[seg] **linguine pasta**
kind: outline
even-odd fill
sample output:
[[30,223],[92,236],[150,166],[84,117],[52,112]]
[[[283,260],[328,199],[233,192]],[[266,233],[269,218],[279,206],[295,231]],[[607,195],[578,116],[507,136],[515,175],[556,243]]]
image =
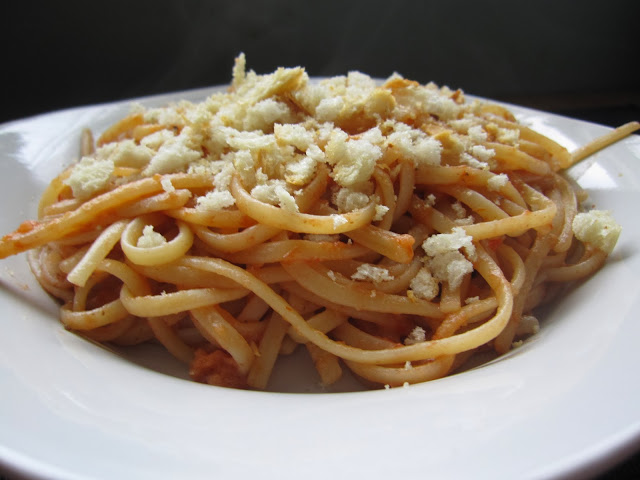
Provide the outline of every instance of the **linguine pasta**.
[[158,342],[187,366],[194,381],[230,387],[265,389],[278,357],[306,348],[324,385],[335,383],[347,368],[370,385],[397,386],[435,379],[456,372],[477,353],[503,354],[539,328],[534,310],[557,295],[560,286],[589,276],[601,267],[615,244],[621,229],[605,211],[581,211],[585,193],[562,173],[575,162],[639,128],[635,121],[573,153],[515,120],[507,109],[491,103],[466,100],[463,91],[416,83],[395,74],[380,85],[359,72],[312,83],[302,68],[281,68],[268,76],[246,71],[243,55],[237,57],[230,88],[199,103],[181,102],[157,109],[133,105],[130,114],[94,139],[90,131],[84,132],[80,159],[51,182],[41,197],[38,220],[27,222],[0,240],[0,258],[27,251],[31,268],[43,288],[61,302],[60,317],[65,327],[96,341],[118,345]]

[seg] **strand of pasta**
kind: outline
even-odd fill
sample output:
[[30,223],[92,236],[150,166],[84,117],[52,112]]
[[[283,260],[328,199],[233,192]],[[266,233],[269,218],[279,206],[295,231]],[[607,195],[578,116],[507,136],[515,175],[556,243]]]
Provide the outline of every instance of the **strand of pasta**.
[[[486,170],[481,170],[467,166],[433,166],[421,165],[416,168],[415,179],[416,186],[445,185],[453,185],[466,186],[470,188],[479,188],[484,189],[497,174]],[[524,208],[526,208],[526,204],[520,193],[510,181],[505,184],[500,184],[496,190],[496,192]]]
[[[286,291],[294,294],[306,300],[341,314],[346,315],[350,318],[363,320],[375,324],[385,325],[390,324],[402,324],[405,316],[400,314],[381,312],[377,312],[366,310],[360,310],[331,301],[321,297],[313,292],[305,289],[290,278],[288,282],[284,282],[280,284],[281,288]],[[423,324],[429,326],[439,324],[440,319],[433,319],[429,317],[416,317],[415,320],[418,324]]]
[[388,210],[377,224],[378,228],[389,230],[395,218],[397,205],[397,197],[392,180],[389,175],[388,172],[376,166],[373,173],[373,177],[376,181],[381,201],[381,205],[387,206]]
[[126,285],[121,288],[120,299],[129,313],[142,317],[149,318],[192,310],[196,308],[223,303],[239,299],[248,295],[248,291],[244,289],[195,288],[156,295],[134,295]]
[[61,306],[60,315],[61,321],[66,328],[82,331],[95,329],[100,327],[118,322],[129,316],[129,313],[120,300],[118,299],[90,310],[74,311],[65,306]]
[[534,211],[526,211],[519,215],[512,217],[470,225],[462,226],[466,234],[472,236],[476,241],[495,237],[502,235],[518,236],[528,230],[549,227],[557,211],[556,205],[543,195],[527,185],[523,185],[525,197],[529,203],[538,204],[539,209]]
[[606,253],[594,248],[582,261],[574,265],[560,266],[553,268],[548,268],[541,273],[541,280],[552,282],[569,282],[587,277],[602,267],[607,257]]
[[261,389],[265,388],[276,360],[283,340],[290,325],[284,320],[280,314],[274,311],[270,316],[268,323],[259,345],[259,354],[253,364],[247,375],[247,384],[251,387]]
[[[415,167],[413,162],[402,161],[399,176],[398,189],[396,204],[393,214],[393,220],[396,221],[408,210],[415,187],[416,179]],[[381,225],[378,225],[382,228],[385,228]]]
[[310,328],[299,314],[289,306],[285,300],[268,286],[242,268],[219,259],[186,257],[179,261],[183,264],[195,266],[224,275],[263,298],[273,309],[310,341],[322,348],[344,359],[362,362],[383,364],[404,361],[410,361],[452,354],[482,345],[499,334],[507,323],[511,313],[513,302],[510,284],[504,277],[500,269],[480,246],[477,253],[476,269],[485,279],[494,291],[498,300],[498,308],[494,317],[471,331],[436,341],[428,341],[396,349],[389,349],[374,351],[365,351],[335,342],[322,333]]
[[445,355],[423,364],[419,365],[410,365],[399,367],[393,367],[360,363],[353,361],[345,360],[345,362],[350,369],[359,376],[365,379],[382,384],[392,386],[398,386],[408,383],[413,383],[424,382],[440,378],[446,375],[452,367],[455,355]]
[[433,190],[442,192],[447,194],[468,206],[473,211],[479,215],[483,220],[495,220],[507,218],[509,215],[493,202],[482,194],[474,190],[465,187],[453,186],[438,186]]
[[[79,288],[73,303],[73,309],[68,305],[61,307],[61,321],[68,328],[76,330],[89,330],[117,322],[129,316],[130,312],[119,298],[90,310],[85,310],[84,299],[90,289],[97,283],[95,279]],[[96,267],[95,270],[109,274],[118,278],[131,288],[139,292],[149,292],[149,287],[145,279],[121,262],[103,258]]]
[[152,280],[162,283],[179,285],[181,289],[198,288],[215,288],[224,289],[238,287],[231,284],[228,279],[210,272],[206,272],[174,264],[167,264],[152,266],[148,266],[129,264],[133,269],[142,275]]
[[226,320],[222,310],[216,306],[211,306],[193,309],[190,311],[195,323],[205,337],[210,339],[232,355],[238,366],[241,373],[246,374],[249,370],[255,358],[253,350],[242,335]]
[[42,212],[39,216],[39,220],[47,220],[63,214],[69,211],[75,210],[77,208],[82,204],[81,200],[74,198],[69,198],[67,199],[63,199],[51,204],[44,207]]
[[115,341],[131,329],[136,321],[135,317],[129,315],[122,320],[89,330],[80,331],[82,335],[96,342],[110,342]]
[[192,196],[191,190],[182,189],[171,192],[163,192],[145,199],[135,202],[130,205],[120,208],[117,213],[120,217],[131,218],[148,214],[154,212],[176,209],[178,209],[187,203]]
[[368,225],[371,221],[375,213],[374,203],[370,202],[366,207],[348,213],[325,216],[295,212],[264,203],[251,196],[241,185],[238,177],[234,176],[231,182],[231,192],[235,199],[239,210],[243,211],[246,215],[259,221],[263,224],[280,229],[301,233],[322,234],[333,234],[347,232]]
[[365,350],[381,350],[401,347],[403,345],[384,337],[375,335],[368,333],[361,329],[356,327],[352,322],[347,321],[336,327],[332,332],[335,338],[345,343],[345,344]]
[[538,235],[532,248],[524,261],[524,270],[526,274],[523,284],[515,299],[511,317],[509,322],[498,336],[494,342],[494,346],[497,352],[501,354],[509,351],[524,308],[527,296],[533,287],[537,274],[543,259],[552,247],[554,240],[553,235],[548,234],[544,235]]
[[[329,308],[326,308],[321,312],[311,317],[307,320],[307,324],[312,328],[325,333],[325,334],[333,330],[348,320],[348,316]],[[308,343],[306,338],[299,333],[293,326],[290,326],[288,330],[288,335],[295,341],[299,343]]]
[[320,242],[296,239],[283,240],[261,243],[251,248],[245,248],[236,253],[225,255],[226,259],[237,264],[260,264],[280,262],[305,261],[319,261],[349,259],[362,256],[369,251],[366,247],[356,244],[347,244],[339,241],[331,242],[322,241]]
[[553,248],[554,252],[566,252],[571,246],[573,239],[572,221],[578,211],[578,203],[575,192],[571,187],[567,180],[560,175],[555,174],[554,177],[557,187],[557,191],[560,197],[554,202],[562,209],[563,217],[563,227],[557,237],[557,241]]
[[604,148],[626,137],[632,133],[640,129],[640,122],[634,121],[625,124],[590,142],[572,153],[568,162],[562,168],[566,168],[578,162]]
[[211,210],[199,209],[191,207],[182,207],[180,208],[169,208],[164,213],[169,216],[183,221],[187,223],[209,227],[224,228],[245,228],[256,224],[256,221],[247,216],[242,212],[238,210]]
[[[125,184],[113,190],[93,198],[84,203],[77,209],[66,213],[49,221],[41,222],[26,222],[14,232],[3,237],[0,243],[0,258],[4,258],[59,239],[88,226],[96,227],[95,222],[102,214],[113,211],[135,200],[160,192],[163,188],[160,176],[154,176]],[[181,174],[167,176],[176,188],[191,188],[208,186],[212,182],[209,178],[197,175]]]
[[68,274],[66,279],[77,286],[83,286],[95,270],[101,260],[105,258],[120,239],[122,233],[129,222],[126,220],[120,220],[107,227],[91,245],[82,258]]
[[340,365],[338,357],[318,347],[312,343],[306,343],[305,346],[309,354],[320,377],[321,384],[326,386],[331,385],[338,381],[342,376],[342,369]]
[[489,142],[485,144],[487,148],[491,149],[495,152],[495,156],[490,161],[498,163],[497,170],[523,170],[541,176],[545,176],[550,174],[552,170],[548,163],[538,159],[524,152],[513,146],[493,142]]
[[68,188],[64,181],[70,176],[72,170],[71,166],[49,182],[40,198],[38,206],[38,219],[42,219],[45,215],[48,207],[58,202],[60,197],[60,193],[66,188]]
[[567,169],[571,164],[571,156],[567,149],[562,146],[555,141],[526,126],[515,121],[515,119],[507,119],[496,116],[490,116],[490,121],[495,123],[504,128],[518,130],[520,138],[541,146],[546,151],[550,153],[550,159],[549,163],[553,171],[557,171],[561,169]]
[[146,247],[142,247],[138,246],[138,240],[145,226],[154,224],[149,217],[138,217],[127,224],[122,233],[120,244],[124,253],[130,261],[138,265],[152,266],[171,262],[183,256],[191,247],[193,243],[193,234],[188,225],[181,221],[176,221],[178,229],[178,234],[172,239],[156,246]]
[[345,232],[346,235],[355,242],[366,247],[371,250],[400,263],[409,263],[413,257],[413,248],[415,240],[411,235],[405,234],[400,234],[371,225],[367,225],[363,227]]
[[262,244],[266,241],[274,237],[283,230],[279,228],[261,224],[257,224],[248,227],[237,233],[228,233],[224,234],[210,231],[207,227],[199,225],[192,225],[191,227],[198,238],[210,247],[219,252],[230,253],[241,252]]
[[73,293],[68,290],[68,282],[64,279],[52,277],[51,272],[52,263],[50,257],[52,250],[47,246],[28,251],[27,260],[32,272],[38,281],[46,291],[65,302],[71,301],[73,297]]
[[365,290],[357,282],[349,281],[339,284],[330,277],[327,268],[317,264],[312,265],[308,263],[297,262],[293,263],[283,264],[283,268],[304,288],[315,293],[322,298],[361,310],[370,310],[379,312],[409,314],[435,318],[442,318],[442,313],[436,304],[420,299],[413,300],[403,295],[386,294],[381,292],[372,294],[376,290]]

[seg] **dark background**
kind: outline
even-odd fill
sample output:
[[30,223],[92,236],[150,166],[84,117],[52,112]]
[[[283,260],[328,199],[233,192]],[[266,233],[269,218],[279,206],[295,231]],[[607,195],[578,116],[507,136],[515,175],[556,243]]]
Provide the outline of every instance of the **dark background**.
[[355,69],[382,78],[396,71],[423,83],[431,80],[478,95],[523,104],[614,125],[639,117],[640,87],[637,48],[640,2],[633,0],[531,1],[434,1],[378,0],[366,1],[326,0],[311,3],[302,0],[234,1],[113,0],[108,2],[62,1],[51,2],[3,2],[0,33],[2,44],[0,122],[57,109],[229,82],[233,59],[241,50],[246,53],[249,67],[262,74],[281,66],[305,66],[311,76],[339,75]]
[[[357,70],[383,78],[395,71],[423,83],[433,81],[477,95],[518,103],[614,126],[632,120],[640,120],[640,80],[638,54],[640,1],[630,0],[445,1],[374,0],[370,1],[324,0],[316,2],[297,0],[243,1],[158,1],[113,0],[105,2],[59,0],[55,2],[4,1],[0,18],[1,64],[0,123],[52,110],[225,83],[229,82],[234,56],[245,51],[249,68],[264,74],[280,66],[305,66],[311,76],[330,76]],[[610,472],[605,478],[640,478],[640,461],[637,457]]]

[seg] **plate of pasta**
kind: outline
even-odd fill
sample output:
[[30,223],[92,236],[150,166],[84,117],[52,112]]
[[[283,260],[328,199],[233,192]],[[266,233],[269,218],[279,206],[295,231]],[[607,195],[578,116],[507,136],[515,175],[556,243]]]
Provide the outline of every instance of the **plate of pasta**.
[[438,478],[542,478],[595,475],[629,455],[640,443],[640,389],[631,371],[640,358],[637,348],[640,257],[635,207],[640,199],[640,143],[633,123],[616,130],[530,109],[469,97],[459,90],[414,82],[396,74],[381,82],[357,72],[329,79],[310,79],[302,68],[282,68],[263,76],[246,69],[244,56],[239,56],[230,85],[55,112],[0,125],[1,258],[0,405],[3,417],[0,441],[0,473],[37,478],[199,478],[222,477],[325,478],[329,475],[365,474],[374,478],[428,473]]

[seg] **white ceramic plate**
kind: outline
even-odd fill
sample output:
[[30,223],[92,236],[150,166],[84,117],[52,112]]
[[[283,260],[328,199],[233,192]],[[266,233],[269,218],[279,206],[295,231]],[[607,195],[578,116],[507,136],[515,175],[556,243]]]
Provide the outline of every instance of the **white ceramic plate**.
[[[640,227],[636,218],[640,197],[640,138],[635,135],[581,163],[571,171],[600,208],[611,209],[624,228],[619,244],[603,270],[569,294],[544,316],[541,333],[514,352],[480,368],[423,385],[369,392],[313,394],[246,392],[207,386],[183,380],[177,366],[155,352],[129,353],[130,361],[67,332],[58,324],[56,304],[39,289],[29,272],[23,255],[0,262],[0,474],[41,478],[129,478],[158,480],[168,478],[326,478],[356,475],[371,478],[540,478],[592,475],[616,463],[640,445],[640,387],[636,371],[640,356],[637,340],[640,336]],[[76,156],[81,128],[87,126],[98,132],[128,111],[128,102],[68,110],[0,125],[0,232],[9,232],[25,219],[34,217],[38,196],[48,181]],[[520,119],[572,149],[605,132],[607,128],[514,106]],[[180,98],[199,100],[212,90],[201,90],[144,99],[143,103],[156,105]],[[284,391],[289,371],[298,367],[290,363],[271,385]],[[313,374],[290,388],[294,391],[313,390],[316,380]]]

